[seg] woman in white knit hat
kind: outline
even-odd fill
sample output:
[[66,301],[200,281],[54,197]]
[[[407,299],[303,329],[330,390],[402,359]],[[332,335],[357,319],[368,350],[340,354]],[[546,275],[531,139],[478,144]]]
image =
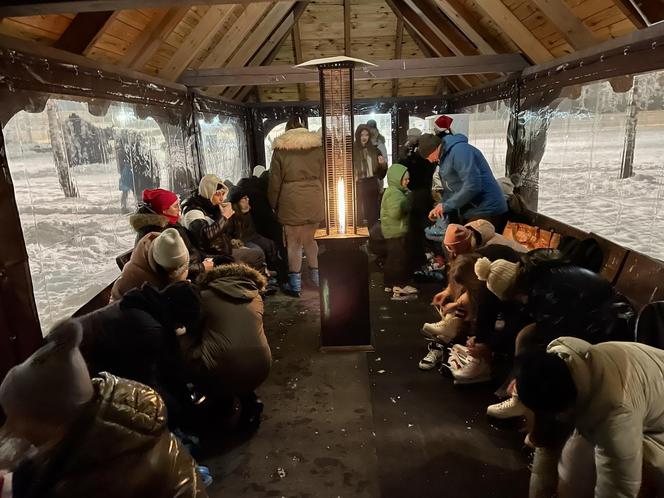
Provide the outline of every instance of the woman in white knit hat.
[[185,280],[188,276],[189,252],[183,240],[177,230],[170,228],[160,233],[153,232],[149,233],[141,239],[134,249],[130,260],[123,269],[122,273],[113,286],[111,294],[111,301],[118,300],[128,291],[134,288],[140,288],[146,281],[160,289],[174,282]]
[[[635,315],[631,305],[615,291],[609,282],[601,276],[586,269],[554,260],[540,259],[536,251],[523,256],[521,262],[515,263],[499,259],[492,262],[486,258],[479,258],[475,264],[475,272],[480,281],[486,282],[486,288],[502,301],[524,303],[527,317],[531,323],[518,333],[515,343],[515,353],[542,350],[554,339],[562,335],[579,338],[592,344],[610,341],[634,341],[632,322]],[[495,404],[488,411],[493,415],[507,413],[522,414],[514,407],[518,404],[516,398],[506,401],[500,411]]]

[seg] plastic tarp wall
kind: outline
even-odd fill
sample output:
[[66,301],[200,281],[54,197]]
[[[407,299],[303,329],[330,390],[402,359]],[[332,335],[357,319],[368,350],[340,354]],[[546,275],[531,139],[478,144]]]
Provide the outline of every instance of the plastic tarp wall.
[[633,83],[601,81],[566,88],[551,103],[521,111],[519,120],[524,129],[524,147],[537,157],[541,157],[538,175],[526,171],[526,178],[536,182],[538,197],[537,211],[587,231],[596,233],[626,247],[664,260],[664,171],[664,70],[634,76]]
[[[19,264],[30,274],[41,329],[45,334],[52,324],[76,311],[112,282],[120,274],[114,259],[134,246],[135,234],[129,223],[128,214],[135,209],[143,189],[159,187],[184,195],[196,186],[201,170],[193,107],[197,98],[178,85],[162,86],[154,81],[144,80],[0,49],[0,70],[4,77],[0,83],[0,120],[5,141],[3,149],[8,164],[2,187],[12,193],[7,200],[15,200],[16,208],[2,210],[3,224],[16,224],[9,217],[18,210],[21,233],[8,233],[2,244],[22,248],[24,238],[26,253],[21,261],[2,255],[2,265]],[[17,268],[9,285],[21,290],[21,297],[30,295]],[[236,139],[236,158],[246,154],[245,142]],[[244,115],[244,107],[232,111]],[[203,102],[202,106],[207,110],[211,104]]]
[[250,136],[246,109],[238,104],[218,102],[203,96],[197,95],[194,100],[193,106],[198,138],[198,152],[200,157],[202,174],[212,173],[225,180],[229,180],[235,184],[242,178],[251,174],[251,168],[248,152],[248,140]]

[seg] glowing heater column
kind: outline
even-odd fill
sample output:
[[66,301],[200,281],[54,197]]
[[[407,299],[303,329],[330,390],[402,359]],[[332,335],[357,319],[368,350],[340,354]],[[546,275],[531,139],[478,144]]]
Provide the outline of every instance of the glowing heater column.
[[304,66],[316,65],[319,69],[325,162],[325,187],[326,227],[316,235],[321,251],[319,258],[321,314],[321,347],[326,350],[372,350],[370,320],[368,255],[359,248],[368,238],[368,230],[357,226],[356,211],[356,186],[353,165],[353,142],[354,134],[353,111],[353,70],[357,64],[372,65],[364,61],[342,57],[307,62]]

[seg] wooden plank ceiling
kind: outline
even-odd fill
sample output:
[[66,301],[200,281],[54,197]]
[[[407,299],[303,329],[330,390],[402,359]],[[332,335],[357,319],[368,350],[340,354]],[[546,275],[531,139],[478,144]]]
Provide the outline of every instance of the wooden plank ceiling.
[[[317,0],[305,1],[282,0],[188,6],[183,1],[161,8],[1,18],[0,33],[81,54],[96,61],[122,66],[175,81],[188,69],[294,64],[311,59],[344,54],[368,60],[404,59],[461,55],[485,55],[520,52],[533,63],[542,63],[647,26],[646,21],[628,0]],[[456,91],[483,84],[501,75],[466,75],[412,79],[356,81],[354,94],[359,98],[436,95],[446,91]],[[259,99],[263,101],[288,101],[319,100],[317,83],[282,86],[210,88],[209,92],[237,99]],[[639,0],[641,12],[646,11],[649,1]]]

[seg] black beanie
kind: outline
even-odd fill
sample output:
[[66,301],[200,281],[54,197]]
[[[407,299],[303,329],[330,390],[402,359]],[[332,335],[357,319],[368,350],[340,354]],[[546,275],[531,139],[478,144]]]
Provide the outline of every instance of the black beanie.
[[200,294],[196,286],[187,281],[181,281],[170,285],[159,291],[163,299],[167,305],[171,316],[176,325],[181,325],[188,328],[197,324],[202,316],[202,311],[200,299]]
[[521,353],[515,360],[517,368],[516,380],[519,399],[527,407],[536,412],[561,413],[573,404],[577,396],[577,390],[569,370],[564,360],[556,354],[543,351]]

